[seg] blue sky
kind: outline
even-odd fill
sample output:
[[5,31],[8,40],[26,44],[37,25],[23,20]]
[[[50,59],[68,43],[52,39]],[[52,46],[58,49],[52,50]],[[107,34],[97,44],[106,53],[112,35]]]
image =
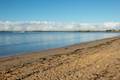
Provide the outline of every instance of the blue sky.
[[109,22],[113,21],[114,22],[120,22],[120,0],[0,0],[0,20],[3,21],[9,20],[12,21],[32,21],[37,20],[46,21],[52,21],[69,22],[81,22],[94,23]]

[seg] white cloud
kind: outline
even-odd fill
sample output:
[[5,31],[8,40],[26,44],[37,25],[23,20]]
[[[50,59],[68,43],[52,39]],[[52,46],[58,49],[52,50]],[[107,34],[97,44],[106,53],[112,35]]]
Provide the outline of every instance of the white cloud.
[[98,30],[100,31],[114,29],[120,29],[120,23],[116,22],[109,22],[101,24],[97,24],[83,23],[63,23],[57,22],[41,21],[30,21],[20,22],[4,21],[0,21],[0,31],[78,31],[85,30],[83,31],[87,30],[91,30],[98,31]]

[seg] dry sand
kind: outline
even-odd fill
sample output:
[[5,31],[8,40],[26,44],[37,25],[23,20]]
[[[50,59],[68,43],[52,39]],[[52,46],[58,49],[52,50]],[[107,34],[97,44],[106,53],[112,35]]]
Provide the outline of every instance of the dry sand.
[[113,38],[106,39],[90,42],[80,44],[66,47],[62,48],[52,49],[46,51],[38,52],[27,54],[10,57],[0,58],[0,80],[120,80],[120,37],[117,37]]

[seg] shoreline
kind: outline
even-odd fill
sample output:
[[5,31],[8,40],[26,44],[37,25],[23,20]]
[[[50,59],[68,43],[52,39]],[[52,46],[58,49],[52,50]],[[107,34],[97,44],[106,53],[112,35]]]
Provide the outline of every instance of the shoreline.
[[[17,53],[13,55],[0,56],[0,60],[4,58],[14,57],[18,57],[28,55],[39,54],[44,55],[44,53],[47,57],[48,56],[52,54],[45,54],[49,52],[47,51],[51,51],[63,49],[71,47],[73,47],[73,48],[77,46],[82,46],[80,45],[85,46],[87,45],[85,44],[89,45],[88,44],[100,42],[106,40],[104,41],[111,39],[120,37],[120,36],[114,36],[112,37],[111,37],[100,39],[89,41],[82,42],[77,44],[68,45],[63,47],[54,48],[50,48],[45,50],[36,51],[30,52],[25,52],[18,54],[20,53]],[[55,53],[53,54],[51,55],[53,55],[57,54]],[[60,54],[60,53],[59,52],[59,54]]]
[[[21,80],[21,79],[26,80],[34,80],[32,79],[41,80],[52,80],[57,79],[70,80],[70,79],[74,80],[79,79],[84,80],[99,79],[103,78],[104,79],[110,79],[117,78],[114,80],[118,80],[120,78],[120,74],[119,69],[120,71],[120,65],[116,65],[118,63],[120,63],[120,41],[120,37],[118,36],[119,37],[108,38],[94,41],[86,42],[69,46],[64,47],[60,48],[50,49],[43,51],[37,52],[33,52],[29,54],[16,55],[14,56],[0,58],[0,79],[3,80],[7,79],[14,80],[18,79]],[[106,68],[108,68],[107,72],[103,72],[106,71]],[[112,77],[109,76],[113,75],[112,76]]]

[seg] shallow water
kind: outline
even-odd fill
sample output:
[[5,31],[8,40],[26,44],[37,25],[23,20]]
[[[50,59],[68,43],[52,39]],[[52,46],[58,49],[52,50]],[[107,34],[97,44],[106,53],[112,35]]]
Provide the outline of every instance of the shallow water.
[[75,44],[84,42],[96,40],[106,38],[120,35],[120,33],[106,32],[23,32],[25,33],[19,32],[0,32],[0,56],[5,56],[19,54],[26,52],[38,51],[45,50],[51,48],[55,48],[62,47]]

